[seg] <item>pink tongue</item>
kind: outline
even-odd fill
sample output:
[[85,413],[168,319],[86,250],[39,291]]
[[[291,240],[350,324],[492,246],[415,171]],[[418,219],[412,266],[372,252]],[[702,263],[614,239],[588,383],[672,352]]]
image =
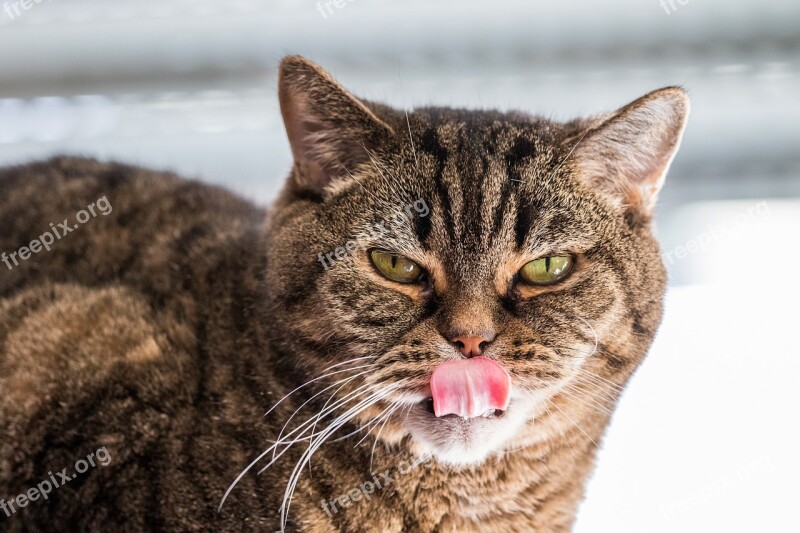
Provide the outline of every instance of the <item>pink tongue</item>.
[[463,418],[473,418],[495,409],[506,410],[509,403],[510,377],[503,367],[493,360],[483,357],[476,357],[469,359],[448,361],[441,364],[434,370],[430,383],[435,416],[439,417],[454,413]]

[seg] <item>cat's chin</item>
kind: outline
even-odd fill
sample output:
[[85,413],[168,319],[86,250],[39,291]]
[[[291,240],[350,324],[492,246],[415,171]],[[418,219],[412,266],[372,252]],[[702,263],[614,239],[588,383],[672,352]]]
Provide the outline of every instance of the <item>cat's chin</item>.
[[453,415],[438,418],[422,404],[410,412],[405,423],[413,441],[414,452],[419,455],[429,455],[438,462],[453,467],[465,467],[478,465],[484,462],[495,454],[503,451],[506,444],[517,436],[527,422],[529,410],[520,403],[511,402],[507,411],[486,417],[478,417],[466,419]]

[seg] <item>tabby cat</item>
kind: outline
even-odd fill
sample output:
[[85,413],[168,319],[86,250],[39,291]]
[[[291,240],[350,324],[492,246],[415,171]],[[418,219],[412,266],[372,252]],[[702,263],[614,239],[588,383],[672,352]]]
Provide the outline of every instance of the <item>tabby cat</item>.
[[162,172],[66,156],[0,170],[0,461],[0,528],[9,531],[182,531],[427,532],[508,531],[562,532],[570,530],[600,440],[624,385],[645,356],[661,318],[666,275],[650,228],[654,202],[679,143],[690,106],[683,89],[659,89],[610,114],[560,123],[522,113],[423,108],[407,113],[354,97],[312,62],[296,55],[282,60],[278,97],[295,164],[276,203],[266,211],[222,189]]

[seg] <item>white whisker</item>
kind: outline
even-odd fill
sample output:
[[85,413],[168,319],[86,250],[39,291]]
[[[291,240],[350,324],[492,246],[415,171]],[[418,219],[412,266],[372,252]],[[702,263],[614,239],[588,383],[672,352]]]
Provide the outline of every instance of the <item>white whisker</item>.
[[375,449],[380,439],[380,435],[388,421],[390,420],[393,415],[403,404],[396,404],[388,414],[385,418],[377,433],[375,437],[370,456],[370,472],[372,469],[373,461],[374,457]]
[[[344,387],[349,383],[360,376],[368,373],[370,371],[366,370],[355,375],[338,381],[326,387],[303,402],[293,413],[285,423],[279,433],[277,441],[279,443],[281,442],[281,438],[288,425],[298,412],[306,405],[314,399],[328,390],[342,383],[339,387],[327,401],[320,412],[320,414],[325,412],[325,408],[332,397],[336,395],[340,389]],[[275,457],[275,453],[273,450],[273,460]],[[314,425],[316,425],[317,418],[314,422]],[[373,365],[366,365],[371,367]]]
[[316,440],[312,441],[297,463],[291,475],[284,494],[284,498],[281,507],[281,523],[282,529],[285,529],[292,498],[301,473],[310,459],[318,448],[325,443],[328,437],[356,416],[382,399],[391,394],[394,390],[400,386],[402,382],[398,382],[384,390],[373,394],[334,419]]
[[622,391],[623,387],[620,385],[615,383],[584,368],[579,368],[579,376],[585,379],[595,381],[599,384],[605,385],[610,387],[617,391]]
[[[332,405],[322,410],[318,413],[307,419],[296,428],[286,435],[288,437],[302,429],[301,433],[307,431],[310,427],[314,427],[318,421],[326,417],[338,408],[364,392],[366,390],[375,386],[369,383],[365,383],[347,394],[342,399],[338,400]],[[344,383],[334,393],[334,395],[345,386],[348,383]],[[278,443],[282,443],[284,439],[281,439],[279,434]],[[360,376],[353,376],[352,379],[359,377]],[[286,425],[283,426],[285,430]]]
[[[310,384],[329,376],[344,372],[361,368],[365,368],[373,365],[364,365],[357,367],[344,369],[328,373],[308,381],[305,383],[297,387],[282,398],[267,411],[264,416],[268,416],[275,408],[287,398],[296,392]],[[325,370],[354,361],[351,360],[331,366]],[[362,359],[361,357],[356,359]]]
[[599,344],[599,338],[595,329],[590,323],[578,315],[574,315],[588,326],[591,331],[594,337],[594,348],[592,352],[588,354],[587,358],[592,356],[597,352]]
[[556,403],[551,401],[550,403],[566,418],[593,443],[599,449],[599,445],[587,434],[585,430],[564,412]]
[[590,396],[585,396],[585,392],[568,385],[559,392],[565,396],[588,408],[598,411],[602,414],[611,415],[612,413],[610,409],[600,403],[595,399]]
[[[260,454],[249,464],[244,468],[231,484],[225,492],[218,507],[218,512],[220,511],[230,493],[244,476],[260,461],[282,443],[286,440],[284,439],[278,441]],[[313,421],[325,417],[338,407],[350,400],[352,395],[358,393],[360,389],[369,386],[376,386],[367,384],[349,394],[330,407],[327,412],[316,415],[299,426],[286,435],[287,438],[292,436],[296,433],[306,431]],[[281,453],[274,457],[272,461],[263,469],[259,473],[273,464],[275,460],[279,459],[291,446],[287,446]]]
[[414,156],[416,166],[419,167],[419,165],[416,152],[412,134],[410,124],[409,116],[407,111],[405,111],[405,117],[406,119],[409,136],[410,142],[411,142],[412,152]]

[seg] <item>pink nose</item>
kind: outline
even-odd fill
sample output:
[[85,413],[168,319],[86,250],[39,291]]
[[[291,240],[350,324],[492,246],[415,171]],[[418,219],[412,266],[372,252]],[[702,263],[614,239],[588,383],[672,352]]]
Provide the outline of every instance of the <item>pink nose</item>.
[[458,336],[451,339],[451,341],[461,352],[465,357],[474,357],[482,355],[484,350],[493,339],[487,338],[483,336]]

